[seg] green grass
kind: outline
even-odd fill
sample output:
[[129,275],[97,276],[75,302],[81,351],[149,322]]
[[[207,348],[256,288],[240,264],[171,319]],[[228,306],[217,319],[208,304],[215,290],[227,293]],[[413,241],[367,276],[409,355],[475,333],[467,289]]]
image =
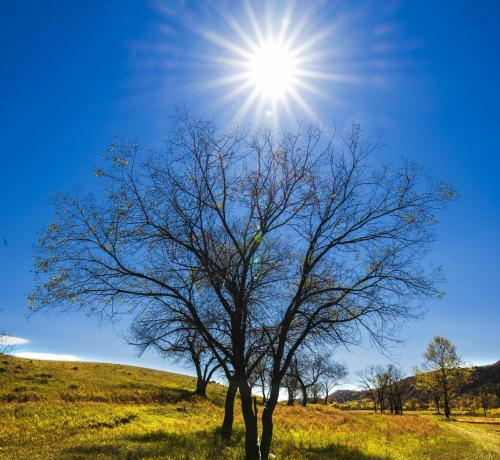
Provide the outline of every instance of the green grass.
[[[241,459],[243,452],[243,429],[239,407],[236,411],[235,435],[229,445],[224,445],[216,433],[223,416],[224,387],[210,384],[208,401],[192,396],[195,381],[191,377],[126,366],[91,363],[67,363],[32,361],[10,358],[0,365],[0,407],[0,460],[69,460],[92,459],[102,460],[171,459],[190,460]],[[280,406],[275,413],[275,436],[272,451],[278,459],[299,460],[380,460],[384,459],[495,460],[500,459],[500,423],[498,418],[457,416],[457,421],[446,422],[440,417],[424,414],[410,414],[402,416],[380,415],[364,411],[343,411],[319,405],[306,408]]]

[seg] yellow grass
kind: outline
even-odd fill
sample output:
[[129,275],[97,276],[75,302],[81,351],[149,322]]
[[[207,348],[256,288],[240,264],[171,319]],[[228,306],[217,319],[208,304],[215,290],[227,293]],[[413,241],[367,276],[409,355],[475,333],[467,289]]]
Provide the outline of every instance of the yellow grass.
[[[31,362],[26,360],[10,359],[0,366],[0,431],[0,460],[69,460],[90,459],[105,460],[240,459],[243,453],[241,412],[236,408],[235,436],[227,446],[222,443],[217,433],[223,414],[224,387],[217,385],[210,385],[208,400],[192,397],[190,392],[194,387],[194,380],[190,377],[125,366],[89,363]],[[457,421],[446,422],[440,417],[418,414],[399,416],[373,414],[367,411],[341,411],[330,406],[317,405],[305,408],[280,406],[275,413],[275,436],[272,451],[279,459],[310,460],[380,460],[384,459],[495,460],[500,459],[500,432],[497,418],[457,416]]]

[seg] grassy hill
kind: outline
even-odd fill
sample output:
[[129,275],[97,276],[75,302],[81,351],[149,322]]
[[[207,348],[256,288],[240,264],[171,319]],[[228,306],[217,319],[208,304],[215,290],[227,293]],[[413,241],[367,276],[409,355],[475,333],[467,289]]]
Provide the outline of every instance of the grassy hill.
[[[243,452],[241,415],[237,407],[235,436],[229,445],[223,445],[216,431],[223,417],[224,386],[214,384],[209,386],[207,400],[192,396],[195,380],[187,376],[134,367],[108,364],[37,361],[8,358],[0,362],[0,460],[79,460],[83,459],[112,460],[179,460],[240,459]],[[365,412],[340,411],[328,406],[319,405],[305,408],[280,406],[275,415],[275,439],[272,450],[278,459],[299,460],[380,460],[384,459],[495,460],[500,459],[500,418],[458,417],[454,422],[445,422],[439,417],[423,413],[400,416],[382,415]]]

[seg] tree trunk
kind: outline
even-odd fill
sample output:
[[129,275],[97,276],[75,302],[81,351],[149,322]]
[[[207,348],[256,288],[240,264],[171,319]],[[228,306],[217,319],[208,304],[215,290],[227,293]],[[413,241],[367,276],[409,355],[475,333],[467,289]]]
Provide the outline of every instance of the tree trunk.
[[329,397],[328,392],[325,397],[324,404],[327,405],[328,405],[328,395]]
[[434,400],[438,415],[440,415],[440,401],[438,396],[434,396]]
[[209,382],[202,379],[204,378],[198,377],[197,380],[195,394],[204,397],[206,397],[206,391],[208,383]]
[[260,447],[261,460],[268,460],[272,441],[273,433],[273,421],[272,419],[274,410],[277,404],[279,396],[279,385],[275,382],[271,384],[268,402],[263,411],[262,416],[262,435]]
[[206,388],[209,381],[205,381],[202,370],[201,365],[199,354],[196,353],[193,347],[190,347],[190,351],[193,363],[195,367],[197,378],[195,394],[201,396],[206,397]]
[[238,387],[237,383],[233,380],[229,380],[229,384],[228,389],[226,394],[224,418],[221,430],[221,434],[224,440],[229,440],[232,434],[234,415],[234,402],[236,394]]
[[267,400],[266,399],[266,394],[265,381],[263,377],[262,376],[261,381],[262,395],[262,399],[263,405],[266,405]]
[[287,388],[288,394],[288,399],[287,404],[288,406],[292,406],[294,405],[294,401],[295,397],[294,393],[289,387]]
[[303,385],[301,385],[302,391],[302,406],[305,407],[307,406],[308,401],[307,388]]
[[238,384],[241,400],[241,405],[245,428],[245,460],[259,460],[258,438],[257,425],[257,418],[254,410],[252,397],[250,388],[246,379],[240,379]]
[[444,383],[444,406],[445,416],[448,420],[450,417],[451,413],[449,405],[449,401],[448,390],[446,380]]

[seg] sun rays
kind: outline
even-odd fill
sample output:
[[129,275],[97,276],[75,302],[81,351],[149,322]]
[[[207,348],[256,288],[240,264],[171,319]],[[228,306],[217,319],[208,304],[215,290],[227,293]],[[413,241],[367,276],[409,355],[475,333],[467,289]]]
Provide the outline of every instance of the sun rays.
[[218,75],[206,83],[206,89],[217,88],[224,90],[224,96],[219,100],[220,104],[241,101],[233,119],[240,121],[249,117],[253,121],[270,123],[277,126],[280,115],[285,115],[291,118],[297,110],[317,122],[318,118],[311,105],[309,99],[323,95],[317,82],[327,79],[334,80],[336,75],[325,70],[324,62],[325,56],[321,49],[322,43],[330,34],[331,28],[323,28],[313,33],[310,32],[311,24],[307,15],[298,16],[294,10],[293,4],[289,2],[281,14],[269,9],[259,17],[251,3],[246,1],[243,14],[239,20],[232,16],[227,15],[222,18],[227,26],[224,33],[204,28],[201,33],[205,39],[213,45],[214,53],[205,58],[219,67]]
[[[344,109],[349,100],[373,88],[384,88],[397,63],[391,58],[391,28],[382,7],[372,11],[365,5],[350,5],[338,2],[288,0],[274,1],[245,0],[238,2],[221,0],[217,2],[205,2],[192,6],[184,5],[176,14],[157,6],[165,21],[161,28],[162,38],[151,46],[148,65],[156,69],[164,67],[162,85],[150,85],[147,89],[155,103],[163,103],[169,96],[170,88],[176,88],[175,95],[202,111],[206,108],[232,122],[256,125],[263,124],[280,129],[292,122],[307,119],[322,126],[328,126],[336,110]],[[144,56],[149,52],[143,45],[137,47]],[[353,93],[349,86],[360,90]]]

